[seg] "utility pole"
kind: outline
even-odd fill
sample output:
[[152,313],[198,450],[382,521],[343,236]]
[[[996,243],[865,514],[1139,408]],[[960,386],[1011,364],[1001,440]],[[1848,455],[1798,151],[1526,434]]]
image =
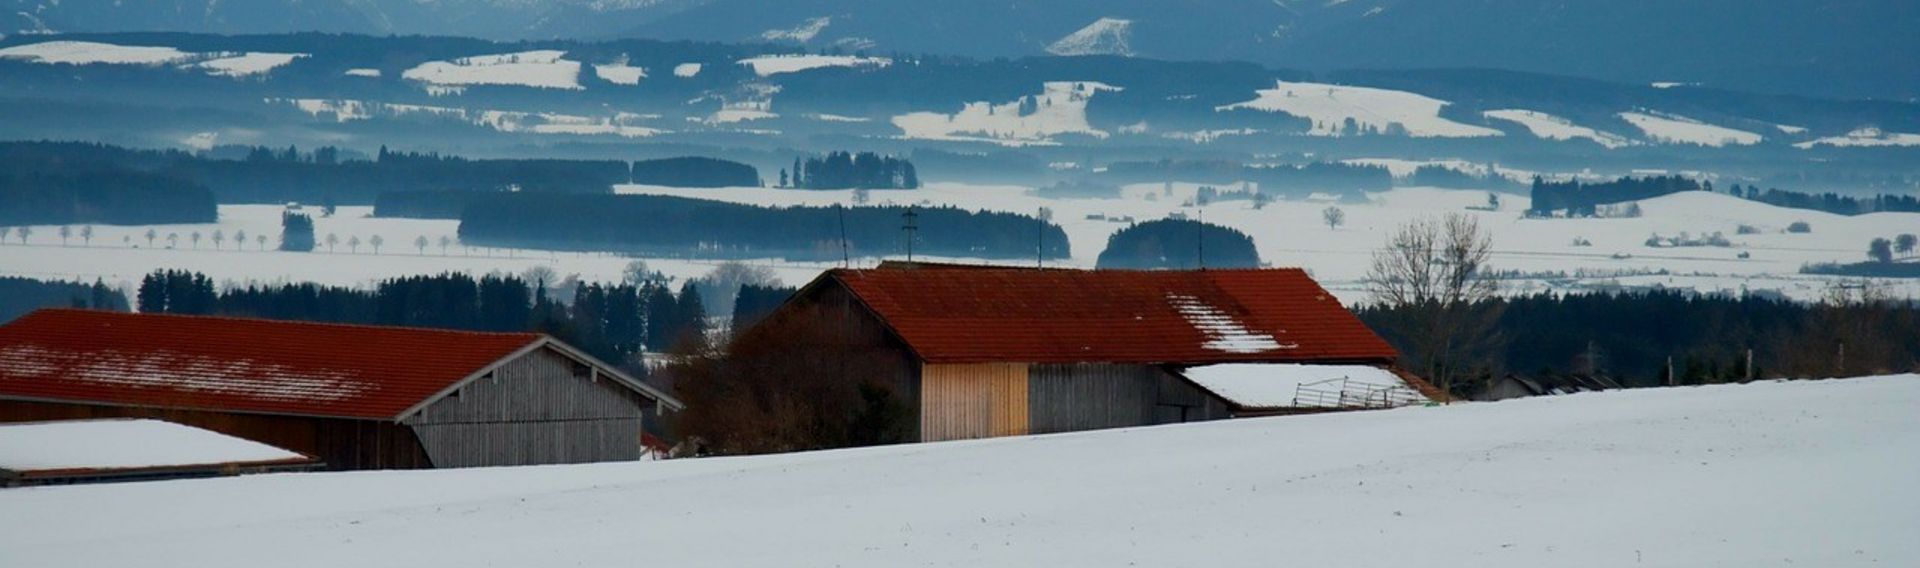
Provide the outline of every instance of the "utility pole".
[[907,262],[913,262],[913,246],[916,235],[919,228],[917,221],[918,215],[913,206],[908,206],[906,210],[903,214],[904,222],[902,229],[906,236],[906,246]]
[[1667,387],[1675,386],[1676,382],[1676,378],[1674,374],[1673,361],[1672,356],[1668,356],[1666,364],[1667,382]]
[[1204,230],[1205,225],[1204,218],[1204,208],[1197,211],[1198,221],[1196,225],[1196,236],[1197,258],[1198,268],[1204,271],[1205,267]]
[[841,204],[837,207],[840,233],[840,243],[843,254],[843,259],[842,268],[850,268],[850,257],[849,244],[847,239],[845,213],[846,209],[845,204]]
[[1753,365],[1753,350],[1750,348],[1746,350],[1745,367],[1745,378],[1746,382],[1750,382],[1754,380]]

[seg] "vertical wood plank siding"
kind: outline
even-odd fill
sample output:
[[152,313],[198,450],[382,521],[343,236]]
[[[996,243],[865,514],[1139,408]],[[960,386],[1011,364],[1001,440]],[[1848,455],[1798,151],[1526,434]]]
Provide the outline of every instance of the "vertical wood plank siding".
[[1218,419],[1229,417],[1224,403],[1180,378],[1153,365],[1101,364],[1049,364],[1032,366],[1029,383],[1030,427],[1031,433],[1049,433]]
[[926,365],[921,372],[921,441],[932,441],[965,439],[1028,434],[1028,368],[1025,364],[1005,363],[983,364]]
[[591,367],[551,349],[539,349],[507,363],[453,395],[441,399],[408,420],[436,467],[462,467],[570,463],[637,459],[641,453],[642,421],[654,409],[653,401],[593,372]]

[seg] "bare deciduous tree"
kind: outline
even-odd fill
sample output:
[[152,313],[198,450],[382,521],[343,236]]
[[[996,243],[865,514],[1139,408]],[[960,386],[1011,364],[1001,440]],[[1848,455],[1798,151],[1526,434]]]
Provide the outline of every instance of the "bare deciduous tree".
[[1323,217],[1323,221],[1332,229],[1336,229],[1345,223],[1346,215],[1343,210],[1335,206],[1330,206],[1322,211]]
[[1463,351],[1484,340],[1494,315],[1474,309],[1497,294],[1497,284],[1490,276],[1491,237],[1472,216],[1457,213],[1438,218],[1420,218],[1400,227],[1389,238],[1386,245],[1374,253],[1366,284],[1374,301],[1408,315],[1405,321],[1395,321],[1390,332],[1413,352],[1406,354],[1436,386],[1454,393],[1455,381],[1467,366],[1459,359]]
[[413,240],[419,254],[424,256],[424,249],[429,245],[429,240],[423,235],[422,235]]
[[94,237],[95,233],[93,226],[88,225],[82,227],[79,233],[86,246],[91,247],[91,239]]

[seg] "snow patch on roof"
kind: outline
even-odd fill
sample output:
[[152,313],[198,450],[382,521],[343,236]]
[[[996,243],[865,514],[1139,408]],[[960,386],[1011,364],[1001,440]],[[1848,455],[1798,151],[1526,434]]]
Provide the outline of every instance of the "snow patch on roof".
[[1167,294],[1167,301],[1197,330],[1209,338],[1202,346],[1208,349],[1231,353],[1259,353],[1299,347],[1296,343],[1281,343],[1274,336],[1252,330],[1231,315],[1197,297],[1177,294]]
[[1104,17],[1062,38],[1047,47],[1046,51],[1051,54],[1065,56],[1098,55],[1109,55],[1130,56],[1135,55],[1130,45],[1130,39],[1133,21],[1124,19]]
[[1379,133],[1393,132],[1395,124],[1411,137],[1488,137],[1504,135],[1500,131],[1480,126],[1459,123],[1440,117],[1439,113],[1449,102],[1405,91],[1315,83],[1279,81],[1275,88],[1259,90],[1257,99],[1218,107],[1216,111],[1247,109],[1284,113],[1308,119],[1313,123],[1308,135],[1339,136],[1355,134],[1347,126],[1350,122],[1358,129]]
[[152,419],[124,419],[19,423],[0,425],[0,470],[33,471],[75,469],[120,469],[307,460],[307,456],[260,443],[190,426]]
[[402,72],[403,78],[437,86],[502,85],[577,90],[584,88],[577,81],[582,63],[562,58],[567,52],[559,50],[536,50],[524,52],[466,57],[447,61],[431,61]]
[[163,350],[133,352],[114,350],[72,352],[29,344],[20,344],[0,348],[0,368],[6,368],[14,380],[54,379],[138,389],[157,389],[183,393],[202,393],[246,396],[251,399],[326,402],[350,399],[379,387],[349,371],[307,370],[241,358],[217,358]]

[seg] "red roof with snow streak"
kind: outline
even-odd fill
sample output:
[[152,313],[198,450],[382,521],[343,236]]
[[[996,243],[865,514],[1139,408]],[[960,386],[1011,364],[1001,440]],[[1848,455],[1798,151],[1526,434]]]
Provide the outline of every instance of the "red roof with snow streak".
[[893,329],[924,361],[936,363],[993,362],[1062,363],[1089,362],[1133,363],[1306,362],[1321,361],[1384,362],[1396,358],[1395,351],[1301,269],[1247,269],[1187,271],[1067,270],[906,265],[865,270],[832,270],[826,277],[843,283]]
[[235,318],[121,313],[50,308],[34,312],[0,328],[0,399],[16,399],[390,420],[472,374],[543,338],[538,334],[469,332],[411,328],[309,323]]

